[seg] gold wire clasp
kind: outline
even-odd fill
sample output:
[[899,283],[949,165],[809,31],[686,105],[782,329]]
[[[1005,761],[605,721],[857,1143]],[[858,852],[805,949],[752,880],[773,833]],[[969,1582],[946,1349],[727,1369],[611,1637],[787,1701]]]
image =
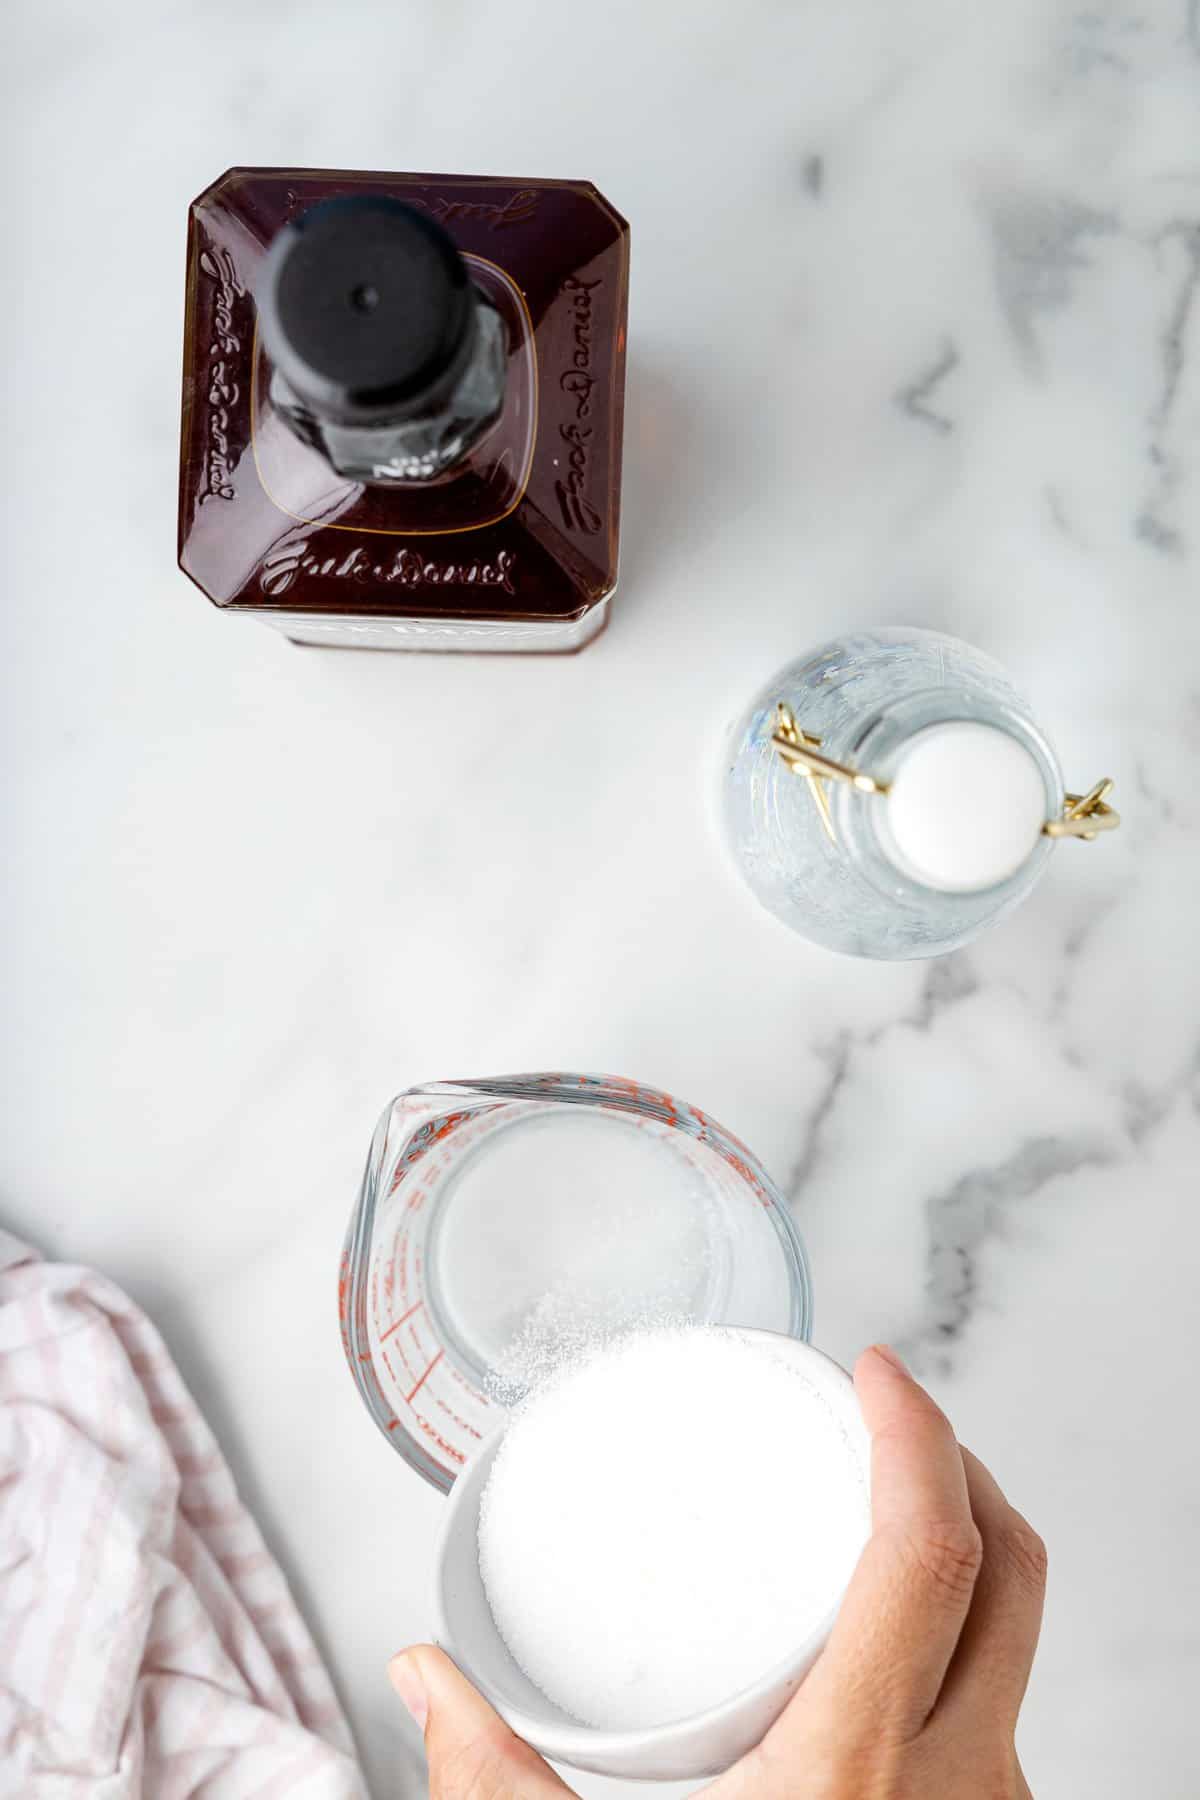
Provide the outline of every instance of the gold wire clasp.
[[1114,784],[1111,778],[1103,778],[1084,795],[1065,793],[1063,813],[1059,819],[1048,821],[1043,828],[1046,835],[1052,838],[1072,837],[1091,842],[1099,833],[1116,829],[1120,823],[1120,814],[1106,803],[1108,795],[1112,792]]
[[[772,745],[792,772],[805,777],[829,840],[838,843],[825,783],[838,780],[867,795],[887,795],[889,785],[820,753],[820,738],[803,730],[789,705],[781,701],[776,704]],[[1091,841],[1100,833],[1118,828],[1121,815],[1106,803],[1114,784],[1110,778],[1104,778],[1084,795],[1066,793],[1062,815],[1043,824],[1043,833],[1053,839],[1068,837]]]
[[772,742],[779,755],[792,771],[805,777],[826,833],[833,844],[838,843],[825,783],[834,779],[850,784],[858,791],[868,794],[886,794],[886,786],[870,777],[819,753],[820,738],[805,732],[796,719],[791,707],[781,701],[776,704],[775,725]]
[[810,768],[806,768],[799,752],[820,746],[820,739],[802,732],[790,708],[781,701],[776,706],[775,728],[771,742],[793,773],[804,773],[807,777],[810,792],[825,831],[831,843],[837,843],[827,794],[821,780]]

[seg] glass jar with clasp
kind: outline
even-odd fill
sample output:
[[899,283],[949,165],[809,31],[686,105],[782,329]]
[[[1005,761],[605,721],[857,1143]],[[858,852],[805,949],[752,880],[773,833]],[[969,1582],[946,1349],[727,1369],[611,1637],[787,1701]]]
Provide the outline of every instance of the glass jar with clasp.
[[945,635],[914,629],[882,629],[839,638],[781,669],[755,698],[734,728],[722,775],[723,825],[736,865],[760,902],[795,931],[833,950],[881,959],[931,957],[964,945],[1019,904],[1044,874],[1056,843],[1065,837],[1090,839],[1120,823],[1107,800],[1113,784],[1105,779],[1084,793],[1066,792],[1053,749],[1001,666],[968,645]]

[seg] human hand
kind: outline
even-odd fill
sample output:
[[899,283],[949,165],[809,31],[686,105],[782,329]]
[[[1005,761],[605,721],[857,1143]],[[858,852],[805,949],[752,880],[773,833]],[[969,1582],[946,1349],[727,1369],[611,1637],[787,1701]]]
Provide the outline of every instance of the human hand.
[[[1015,1726],[1037,1645],[1045,1585],[1045,1550],[1033,1530],[1009,1504],[985,1466],[958,1445],[946,1417],[890,1352],[876,1348],[859,1358],[854,1380],[872,1442],[872,1534],[851,1581],[827,1647],[791,1701],[757,1747],[704,1790],[706,1800],[1032,1800],[1013,1745]],[[420,1645],[393,1659],[389,1678],[425,1733],[432,1800],[574,1800],[572,1792],[531,1748],[516,1737],[441,1651]]]

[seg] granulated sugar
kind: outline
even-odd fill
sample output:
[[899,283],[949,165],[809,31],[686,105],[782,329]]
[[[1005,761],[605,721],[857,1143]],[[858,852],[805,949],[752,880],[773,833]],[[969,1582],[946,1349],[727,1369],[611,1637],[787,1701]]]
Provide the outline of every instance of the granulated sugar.
[[704,1317],[726,1255],[716,1211],[704,1179],[669,1138],[621,1119],[550,1107],[545,1114],[500,1128],[461,1169],[441,1215],[431,1270],[437,1283],[437,1306],[478,1362],[491,1396],[507,1406],[590,1344],[634,1327]]
[[531,1394],[512,1418],[480,1504],[480,1574],[497,1627],[517,1663],[546,1696],[583,1723],[611,1730],[666,1724],[729,1699],[795,1650],[835,1607],[861,1549],[870,1514],[859,1462],[831,1406],[803,1374],[761,1343],[718,1328],[695,1327],[635,1333],[565,1369]]
[[651,1296],[633,1289],[620,1296],[609,1291],[602,1261],[586,1273],[566,1274],[533,1304],[485,1377],[485,1392],[502,1406],[513,1407],[532,1389],[552,1378],[557,1372],[634,1330],[693,1325],[686,1304],[689,1271],[685,1268],[673,1277],[667,1271],[659,1277],[659,1293]]

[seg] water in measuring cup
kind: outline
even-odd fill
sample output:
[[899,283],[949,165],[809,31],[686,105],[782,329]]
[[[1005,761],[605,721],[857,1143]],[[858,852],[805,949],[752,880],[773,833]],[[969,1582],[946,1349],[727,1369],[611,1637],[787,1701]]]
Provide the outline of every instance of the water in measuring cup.
[[494,1397],[509,1404],[569,1359],[611,1336],[650,1324],[699,1322],[715,1317],[729,1283],[730,1239],[713,1187],[673,1137],[623,1118],[558,1108],[505,1125],[479,1143],[445,1191],[430,1239],[426,1277],[435,1309]]

